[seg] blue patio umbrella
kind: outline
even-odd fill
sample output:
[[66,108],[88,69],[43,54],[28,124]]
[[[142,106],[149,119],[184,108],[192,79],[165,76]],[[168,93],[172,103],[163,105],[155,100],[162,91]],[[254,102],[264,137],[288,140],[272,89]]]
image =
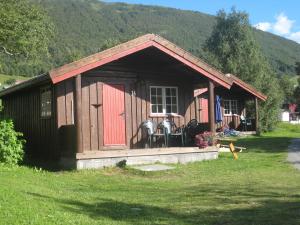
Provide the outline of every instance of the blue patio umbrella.
[[215,102],[216,100],[215,109],[215,117],[216,123],[222,122],[222,117],[221,104],[221,100],[220,96],[216,95],[216,99]]

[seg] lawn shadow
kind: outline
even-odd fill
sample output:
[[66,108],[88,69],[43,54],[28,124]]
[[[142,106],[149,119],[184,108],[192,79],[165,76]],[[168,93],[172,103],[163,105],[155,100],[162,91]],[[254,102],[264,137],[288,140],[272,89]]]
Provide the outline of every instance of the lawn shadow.
[[31,168],[40,168],[43,170],[50,172],[57,172],[62,171],[62,169],[60,165],[58,160],[45,160],[41,159],[31,158],[27,156],[25,156],[25,158],[22,163],[22,165]]
[[171,225],[179,221],[183,222],[183,224],[193,224],[188,222],[187,215],[182,214],[174,212],[170,209],[150,205],[135,203],[129,203],[111,199],[99,198],[95,203],[89,203],[82,201],[70,199],[63,199],[52,197],[47,196],[35,193],[27,193],[27,194],[43,199],[51,199],[56,201],[63,209],[75,214],[83,214],[88,216],[93,219],[99,219],[108,218],[115,221],[125,221],[131,224],[141,224],[141,221],[147,221],[147,224],[164,224],[168,221],[167,225],[172,221]]
[[[169,208],[160,207],[149,204],[131,203],[117,200],[101,198],[93,203],[88,203],[84,201],[51,197],[34,193],[27,193],[43,200],[48,199],[55,200],[63,209],[75,214],[75,215],[82,214],[100,222],[105,219],[109,219],[118,222],[126,222],[130,224],[184,224],[188,225],[195,224],[220,225],[228,224],[237,225],[253,224],[276,225],[288,224],[291,225],[298,225],[300,221],[300,213],[299,215],[300,206],[299,197],[296,201],[286,200],[280,200],[275,198],[271,200],[263,200],[246,206],[241,202],[225,202],[216,198],[222,206],[229,204],[231,207],[213,207],[206,206],[202,208],[195,206],[191,203],[188,210],[183,207],[181,211]],[[231,206],[235,204],[233,208]]]

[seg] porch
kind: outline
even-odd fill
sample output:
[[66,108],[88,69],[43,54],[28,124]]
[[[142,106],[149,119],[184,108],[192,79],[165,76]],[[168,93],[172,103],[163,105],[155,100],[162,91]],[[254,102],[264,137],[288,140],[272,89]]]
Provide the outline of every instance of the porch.
[[167,163],[172,164],[181,163],[183,164],[191,162],[218,159],[218,148],[214,146],[203,149],[199,149],[198,147],[178,147],[162,148],[140,149],[111,150],[107,151],[92,151],[81,153],[77,153],[75,158],[63,157],[60,159],[60,163],[63,167],[67,168],[84,169],[95,169],[115,166],[122,161],[128,165],[154,164],[155,163]]

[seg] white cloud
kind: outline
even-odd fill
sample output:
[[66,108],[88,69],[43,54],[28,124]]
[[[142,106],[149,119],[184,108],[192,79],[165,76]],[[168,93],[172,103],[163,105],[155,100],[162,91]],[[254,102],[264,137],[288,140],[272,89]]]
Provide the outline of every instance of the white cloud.
[[268,22],[261,22],[253,26],[256,27],[254,28],[264,31],[268,31],[272,28],[272,24]]
[[300,44],[300,31],[292,33],[291,33],[288,38],[297,42]]
[[283,13],[280,13],[276,18],[276,22],[273,27],[274,32],[279,34],[281,35],[285,35],[289,34],[294,22],[296,21],[290,20],[289,20],[287,16]]
[[269,31],[282,36],[286,38],[290,39],[299,43],[300,45],[300,31],[293,32],[292,29],[293,31],[295,21],[294,20],[290,20],[284,13],[280,13],[276,18],[276,20],[274,23],[268,22],[260,22],[254,25],[255,28],[264,31]]

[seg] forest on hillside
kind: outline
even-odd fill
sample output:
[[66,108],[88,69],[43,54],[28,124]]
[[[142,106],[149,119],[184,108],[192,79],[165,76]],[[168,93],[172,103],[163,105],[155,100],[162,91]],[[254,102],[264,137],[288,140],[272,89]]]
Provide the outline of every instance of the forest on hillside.
[[[0,59],[4,61],[0,69],[0,73],[6,74],[32,76],[46,72],[50,69],[113,46],[119,43],[147,33],[156,33],[179,45],[193,54],[204,59],[207,58],[203,50],[203,45],[205,41],[210,35],[216,21],[214,16],[209,15],[198,12],[188,11],[169,8],[118,3],[106,3],[95,0],[33,0],[43,8],[53,22],[55,27],[55,34],[51,41],[49,48],[49,54],[41,53],[40,56],[34,59],[27,58],[16,61],[12,57],[2,54]],[[264,53],[277,74],[295,74],[295,63],[300,60],[300,45],[295,42],[279,37],[275,35],[257,30],[255,30],[255,37]]]

